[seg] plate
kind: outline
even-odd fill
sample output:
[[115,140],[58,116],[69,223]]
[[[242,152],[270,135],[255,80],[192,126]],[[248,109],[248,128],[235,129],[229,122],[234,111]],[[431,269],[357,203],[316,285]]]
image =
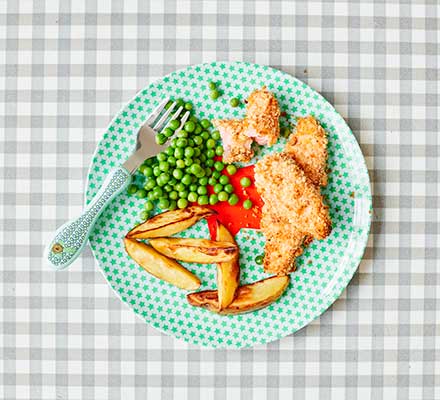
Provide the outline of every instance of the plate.
[[[298,269],[291,276],[291,283],[283,296],[269,307],[251,313],[231,316],[220,316],[203,309],[190,306],[185,297],[187,293],[148,274],[128,257],[123,246],[123,236],[138,222],[144,201],[124,193],[115,198],[98,220],[90,239],[93,253],[105,278],[120,298],[147,323],[165,333],[194,344],[214,348],[242,348],[273,341],[297,331],[322,314],[340,295],[351,279],[363,255],[369,232],[371,217],[371,197],[368,173],[358,143],[344,120],[324,98],[303,82],[281,71],[265,66],[239,62],[216,62],[189,67],[172,73],[152,83],[138,93],[111,122],[98,145],[89,170],[86,197],[87,203],[92,199],[110,170],[120,164],[130,155],[135,143],[136,133],[147,116],[162,98],[169,96],[192,102],[197,116],[201,118],[241,118],[244,114],[244,108],[232,108],[228,101],[234,97],[245,99],[252,90],[265,85],[276,95],[282,109],[289,117],[314,115],[326,130],[329,138],[329,184],[322,192],[327,198],[333,223],[333,232],[326,240],[313,242],[297,261]],[[263,253],[265,240],[260,232],[248,229],[240,231],[236,238],[240,248],[241,283],[249,283],[268,276],[254,260],[255,256]],[[201,289],[215,288],[216,269],[214,265],[183,264],[203,280]],[[201,221],[180,235],[187,237],[209,237],[206,221]],[[210,81],[220,82],[219,86],[223,94],[215,101],[210,99],[208,85]],[[281,151],[286,139],[280,139],[274,147],[260,149],[256,159],[268,153]]]

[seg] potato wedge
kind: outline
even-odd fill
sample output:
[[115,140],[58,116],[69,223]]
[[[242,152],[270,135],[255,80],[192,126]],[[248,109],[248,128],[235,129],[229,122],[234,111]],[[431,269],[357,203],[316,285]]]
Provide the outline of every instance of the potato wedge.
[[184,209],[180,209],[164,212],[149,219],[145,222],[137,226],[127,233],[126,237],[130,238],[143,239],[169,236],[187,229],[201,219],[216,213],[215,211],[205,207],[195,206],[191,206]]
[[156,238],[150,240],[150,244],[158,251],[168,257],[186,262],[205,263],[227,262],[232,260],[238,253],[238,249],[236,245],[226,242],[214,241],[205,239],[183,238]]
[[239,287],[236,292],[236,296],[233,302],[225,309],[219,311],[218,302],[218,292],[215,290],[204,291],[188,294],[187,299],[190,304],[194,306],[203,307],[213,312],[221,314],[236,314],[248,312],[263,308],[275,301],[283,294],[289,283],[289,276],[275,276],[250,284]]
[[[239,256],[237,252],[236,257],[230,261],[217,264],[217,277],[218,299],[218,304],[219,310],[224,309],[231,304],[234,299],[237,288],[239,284],[240,267],[239,266]],[[233,236],[223,224],[217,223],[216,240],[233,243],[235,246],[236,244]]]
[[150,246],[132,239],[125,238],[124,240],[125,248],[130,257],[144,269],[148,272],[156,277],[185,290],[195,290],[200,287],[200,282],[199,278],[175,261],[168,258],[159,253]]

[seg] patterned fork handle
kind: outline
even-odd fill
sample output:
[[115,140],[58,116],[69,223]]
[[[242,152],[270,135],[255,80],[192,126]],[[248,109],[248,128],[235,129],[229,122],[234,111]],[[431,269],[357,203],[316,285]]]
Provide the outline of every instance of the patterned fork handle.
[[66,268],[79,256],[86,244],[91,231],[96,221],[109,202],[118,194],[128,186],[131,180],[131,175],[124,167],[120,166],[114,170],[109,174],[98,192],[89,205],[84,210],[82,214],[78,218],[63,225],[56,231],[54,237],[46,247],[44,256],[48,264],[54,269],[59,270]]

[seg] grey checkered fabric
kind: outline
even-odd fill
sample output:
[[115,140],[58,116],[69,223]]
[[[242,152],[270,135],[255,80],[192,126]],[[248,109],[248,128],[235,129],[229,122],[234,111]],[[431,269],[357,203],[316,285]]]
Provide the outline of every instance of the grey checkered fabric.
[[[73,1],[1,0],[0,5],[0,181],[1,222],[0,399],[237,399],[440,399],[439,304],[439,182],[439,4],[437,0],[375,1],[238,1]],[[100,274],[89,251],[67,271],[56,273],[44,266],[41,255],[45,241],[55,228],[81,210],[87,168],[97,141],[113,115],[138,90],[157,77],[184,66],[215,60],[242,60],[271,65],[298,77],[322,93],[347,120],[362,147],[370,172],[374,196],[374,220],[365,257],[347,290],[328,312],[301,331],[274,343],[240,351],[204,350],[163,335],[141,322],[118,300]]]

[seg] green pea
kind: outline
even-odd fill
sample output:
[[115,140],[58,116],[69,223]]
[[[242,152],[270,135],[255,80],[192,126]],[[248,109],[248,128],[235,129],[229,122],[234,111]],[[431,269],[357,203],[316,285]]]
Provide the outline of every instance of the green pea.
[[176,135],[177,138],[187,138],[188,136],[188,132],[187,132],[184,130],[180,130]]
[[177,183],[175,186],[175,190],[180,191],[178,192],[185,190],[186,188],[186,186],[181,182]]
[[165,152],[168,156],[172,156],[174,154],[174,150],[171,146],[169,147],[166,149],[165,148]]
[[217,183],[217,182],[216,178],[215,178],[211,176],[208,180],[208,184],[212,186],[216,185]]
[[173,177],[172,176],[169,182],[170,185],[174,187],[177,183],[177,180]]
[[176,200],[171,200],[168,208],[170,210],[175,210],[177,208],[177,204]]
[[191,116],[190,116],[189,120],[195,123],[199,122],[198,121],[197,117],[193,115]]
[[175,169],[173,172],[173,177],[178,180],[181,180],[183,176],[183,171],[180,169]]
[[243,187],[248,187],[250,186],[252,182],[251,182],[250,178],[246,177],[244,177],[240,179],[240,185]]
[[186,147],[188,143],[187,139],[185,138],[179,138],[176,143],[177,147],[182,148]]
[[201,162],[205,162],[207,158],[205,155],[206,154],[200,154],[199,158]]
[[160,198],[158,203],[158,207],[162,210],[164,210],[168,208],[169,207],[169,203],[168,199],[164,198]]
[[188,147],[192,147],[190,148],[194,147],[195,144],[193,139],[191,138],[189,138],[188,141]]
[[207,205],[209,203],[209,199],[208,196],[204,195],[203,196],[199,196],[198,199],[198,204],[201,205]]
[[170,194],[168,195],[171,200],[177,200],[179,196],[178,197],[178,192],[174,190],[168,193]]
[[195,136],[193,139],[195,144],[197,145],[201,145],[203,142],[203,138],[200,136]]
[[236,107],[238,106],[240,102],[239,103],[239,99],[235,98],[233,98],[230,100],[230,104],[232,107]]
[[212,139],[216,140],[216,141],[220,140],[221,137],[219,131],[215,130],[217,131],[213,131],[211,134]]
[[169,109],[173,103],[172,99],[171,101],[170,99],[165,106],[165,109]]
[[175,166],[176,164],[176,158],[172,156],[169,156],[167,160],[167,162],[168,162],[170,166]]
[[225,185],[229,183],[229,177],[225,175],[223,175],[219,178],[219,182],[223,185]]
[[230,184],[228,184],[224,186],[224,190],[228,193],[231,193],[229,194],[233,193],[234,189],[232,185]]
[[136,194],[138,198],[142,199],[146,197],[147,193],[145,189],[141,189],[137,190]]
[[215,157],[215,149],[214,151],[211,147],[211,149],[207,150],[206,155],[209,158],[207,159],[211,159]]
[[212,90],[216,89],[216,83],[211,81],[208,86],[210,87],[208,88]]
[[212,159],[208,159],[206,162],[206,165],[209,167],[213,167],[214,165],[214,159],[210,158]]
[[168,127],[166,128],[165,128],[163,132],[161,133],[163,133],[165,137],[170,138],[172,135],[173,137],[174,131]]
[[205,186],[208,184],[208,179],[205,175],[205,177],[200,178],[198,183],[200,184],[198,185]]
[[220,161],[216,161],[214,164],[214,169],[215,167],[216,171],[222,171],[224,167],[224,164]]
[[186,199],[188,196],[188,191],[186,190],[182,191],[181,191],[177,194],[179,194],[179,198],[181,198]]
[[163,145],[167,141],[167,137],[164,134],[160,133],[156,135],[155,140],[158,145]]
[[211,194],[209,197],[209,204],[212,205],[213,205],[217,204],[219,200],[217,195],[215,194]]
[[188,196],[188,200],[191,202],[196,202],[198,198],[198,196],[196,192],[190,191],[192,192],[189,192]]
[[197,193],[200,195],[206,195],[208,192],[206,187],[204,186],[199,186],[197,190]]
[[192,192],[196,192],[198,187],[198,185],[196,184],[191,184],[189,187],[189,191]]
[[196,157],[200,156],[201,152],[201,149],[198,147],[194,149],[194,156]]
[[210,121],[206,119],[202,119],[200,122],[201,126],[205,129],[207,129],[211,126],[211,122]]
[[185,164],[184,160],[180,159],[176,160],[176,167],[181,169],[185,167]]
[[232,194],[229,198],[228,203],[232,206],[236,205],[239,201],[239,199],[237,195],[236,194]]
[[177,108],[182,107],[184,106],[185,102],[181,99],[177,99],[176,102],[177,103],[176,106]]
[[168,193],[172,191],[173,189],[173,187],[169,184],[165,184],[163,187],[166,192]]
[[219,96],[220,98],[220,92],[216,89],[215,89],[210,92],[210,96],[212,100],[216,100]]
[[147,220],[149,217],[149,212],[145,210],[143,211],[139,214],[139,217],[143,220]]
[[177,139],[178,138],[173,138],[170,143],[170,147],[174,148],[176,147]]
[[205,175],[206,177],[210,177],[212,174],[212,170],[208,167],[206,167],[205,170]]
[[185,131],[190,133],[194,131],[196,126],[194,122],[193,121],[189,121],[185,123],[184,127]]
[[194,149],[191,147],[187,147],[184,152],[185,156],[185,157],[189,157],[189,158],[193,157],[194,153]]
[[210,135],[208,131],[203,131],[201,134],[201,136],[205,141],[209,139],[210,137]]
[[215,148],[215,152],[217,156],[222,156],[224,152],[224,150],[222,146],[220,145]]
[[161,161],[159,164],[159,169],[164,172],[168,171],[170,166],[169,167],[169,163],[165,161]]
[[243,205],[244,209],[248,210],[252,208],[253,204],[251,200],[250,199],[246,199],[243,203]]
[[191,173],[195,175],[199,174],[202,170],[201,166],[199,164],[195,163],[191,165],[190,169]]
[[223,191],[222,191],[218,193],[218,197],[219,201],[227,201],[229,197],[229,194],[227,192]]
[[221,175],[221,173],[219,171],[215,170],[214,172],[213,170],[212,176],[217,179],[219,179]]
[[191,158],[185,158],[184,163],[185,161],[185,166],[189,167],[193,164],[194,160]]
[[216,145],[216,144],[215,140],[211,139],[208,139],[206,142],[206,147],[209,149],[211,149],[215,147]]
[[194,133],[198,135],[199,134],[201,133],[203,129],[201,125],[200,124],[196,124],[196,127]]
[[287,138],[290,134],[291,132],[289,127],[282,127],[281,130],[281,136]]
[[161,161],[166,161],[167,158],[167,154],[163,152],[159,152],[161,153],[157,154],[157,156],[156,156],[158,161],[160,162]]
[[192,182],[191,176],[189,174],[185,174],[182,179],[182,183],[187,186],[191,184]]
[[183,198],[180,198],[177,202],[177,207],[181,209],[186,208],[188,205],[188,200]]
[[[174,157],[177,159],[182,159],[184,156],[184,150],[181,148],[176,148],[174,152]],[[177,166],[177,163],[176,164]]]
[[213,188],[214,192],[215,193],[217,194],[221,192],[222,190],[223,192],[223,185],[219,184],[221,183],[216,183]]
[[255,260],[256,264],[260,265],[263,264],[264,259],[264,255],[259,255],[255,257]]
[[146,201],[144,205],[145,210],[148,211],[152,211],[154,208],[154,204],[150,201]]
[[134,184],[132,184],[128,187],[127,192],[128,194],[133,195],[138,191],[138,189],[136,185]]
[[233,175],[237,172],[237,169],[235,165],[234,165],[231,164],[227,166],[226,169],[228,173],[228,174]]
[[162,173],[159,177],[165,184],[169,182],[170,178],[170,175],[166,173]]
[[187,102],[184,106],[185,110],[191,111],[193,107],[193,105],[191,103]]
[[156,185],[156,180],[152,177],[148,177],[145,182],[144,187],[145,190],[149,190],[153,189]]
[[168,125],[169,128],[174,131],[180,126],[180,122],[177,120],[174,119],[170,121]]

